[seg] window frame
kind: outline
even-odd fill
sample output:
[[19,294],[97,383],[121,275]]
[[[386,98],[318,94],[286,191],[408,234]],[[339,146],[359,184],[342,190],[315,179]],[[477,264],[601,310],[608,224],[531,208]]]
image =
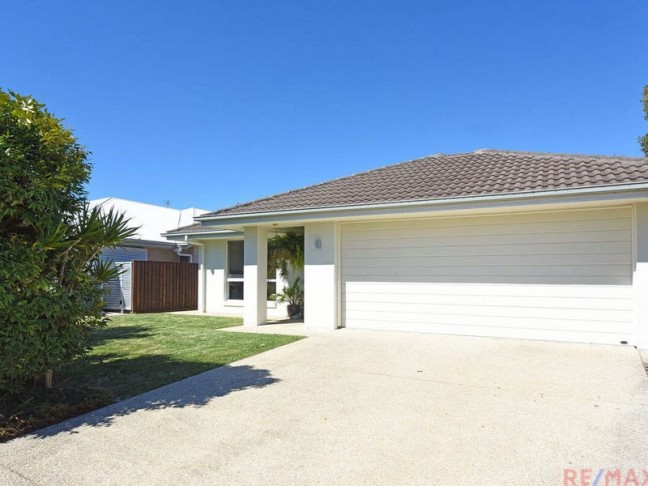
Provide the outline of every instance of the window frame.
[[243,298],[239,299],[234,299],[230,298],[230,283],[244,283],[244,247],[241,253],[242,258],[241,267],[242,272],[240,277],[238,276],[232,276],[230,270],[231,245],[234,243],[239,243],[244,246],[244,240],[228,240],[226,245],[225,286],[225,302],[229,305],[242,306],[244,301],[244,292],[242,292]]
[[[243,307],[245,294],[243,292],[243,299],[230,299],[230,283],[244,283],[244,276],[231,276],[230,271],[230,254],[231,256],[230,245],[233,243],[239,243],[244,245],[244,240],[227,240],[225,260],[225,272],[224,301],[226,306],[239,307]],[[281,281],[279,274],[279,269],[275,269],[274,278],[266,278],[266,289],[269,282],[275,284],[275,294],[279,289],[279,285]],[[268,300],[266,296],[267,308],[276,308],[278,303],[274,300]],[[244,274],[244,247],[243,250],[243,262],[242,266]]]

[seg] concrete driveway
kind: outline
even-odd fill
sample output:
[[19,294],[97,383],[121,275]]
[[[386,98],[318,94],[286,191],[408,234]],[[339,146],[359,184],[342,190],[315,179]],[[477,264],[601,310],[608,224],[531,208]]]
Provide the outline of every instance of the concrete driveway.
[[592,482],[600,468],[619,468],[624,476],[631,467],[642,482],[642,469],[648,465],[648,383],[636,350],[630,347],[578,345],[498,339],[344,330],[313,335],[301,341],[174,384],[0,446],[0,484],[524,484],[563,484],[563,469],[592,469]]

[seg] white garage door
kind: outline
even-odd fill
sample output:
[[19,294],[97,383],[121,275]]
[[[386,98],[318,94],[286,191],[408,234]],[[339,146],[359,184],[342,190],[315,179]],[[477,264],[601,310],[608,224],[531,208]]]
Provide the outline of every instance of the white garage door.
[[563,211],[455,218],[415,219],[384,222],[344,224],[341,229],[342,279],[342,324],[349,328],[383,329],[605,343],[635,342],[635,325],[632,280],[632,215],[629,207],[589,210]]

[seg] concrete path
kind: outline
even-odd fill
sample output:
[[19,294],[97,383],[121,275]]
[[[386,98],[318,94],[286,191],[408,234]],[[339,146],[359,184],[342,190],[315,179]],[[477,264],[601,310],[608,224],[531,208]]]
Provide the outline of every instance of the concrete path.
[[563,484],[563,469],[593,468],[592,481],[600,468],[634,469],[640,481],[648,460],[648,382],[636,351],[630,347],[577,345],[497,339],[344,330],[317,334],[297,342],[174,384],[0,446],[0,484],[56,484],[158,484]]

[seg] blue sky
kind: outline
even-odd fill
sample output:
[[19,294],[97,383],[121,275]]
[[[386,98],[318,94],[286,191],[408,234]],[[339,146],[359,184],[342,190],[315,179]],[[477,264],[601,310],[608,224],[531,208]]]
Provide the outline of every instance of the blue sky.
[[90,197],[116,196],[156,204],[213,209],[428,154],[464,152],[484,147],[534,151],[641,155],[636,137],[648,130],[640,104],[642,86],[648,82],[648,1],[589,1],[380,1],[239,1],[23,1],[5,2],[0,37],[0,87],[35,96],[72,127],[83,145],[93,152],[93,177],[88,189]]

